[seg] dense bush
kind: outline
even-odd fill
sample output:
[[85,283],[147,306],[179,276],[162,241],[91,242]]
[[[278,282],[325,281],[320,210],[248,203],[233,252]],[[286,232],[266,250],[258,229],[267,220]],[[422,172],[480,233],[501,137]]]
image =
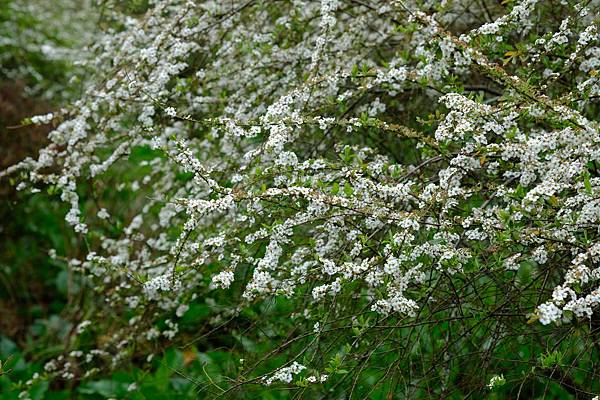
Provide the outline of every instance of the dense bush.
[[211,398],[591,398],[600,392],[600,326],[596,311],[600,302],[600,194],[598,110],[600,52],[597,1],[265,1],[172,1],[102,2],[97,9],[102,31],[82,55],[84,93],[56,113],[31,117],[24,124],[54,124],[47,148],[0,173],[38,201],[62,200],[77,242],[49,251],[47,260],[65,270],[69,296],[59,351],[32,357],[45,365],[27,381],[13,386],[24,398],[76,391],[81,398],[164,398],[172,396]]

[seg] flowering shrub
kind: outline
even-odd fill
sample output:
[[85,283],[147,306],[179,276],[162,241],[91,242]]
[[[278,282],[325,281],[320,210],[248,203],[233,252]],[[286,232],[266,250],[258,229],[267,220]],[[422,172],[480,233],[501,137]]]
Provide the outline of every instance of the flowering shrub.
[[70,206],[66,216],[87,252],[82,259],[52,252],[49,256],[78,274],[92,301],[75,317],[67,351],[46,363],[45,372],[34,379],[85,380],[130,362],[148,364],[166,342],[210,347],[214,334],[236,339],[228,355],[251,353],[244,361],[229,360],[221,371],[205,371],[197,388],[205,394],[227,398],[293,384],[298,396],[336,396],[376,398],[464,397],[495,390],[508,396],[593,395],[599,391],[597,310],[600,303],[600,200],[598,109],[600,52],[597,1],[368,1],[338,0],[274,2],[260,0],[196,1],[156,1],[127,14],[106,3],[102,11],[106,29],[83,65],[91,72],[82,97],[55,114],[30,118],[33,124],[56,123],[37,159],[27,159],[0,174],[21,177],[18,189],[49,192]]

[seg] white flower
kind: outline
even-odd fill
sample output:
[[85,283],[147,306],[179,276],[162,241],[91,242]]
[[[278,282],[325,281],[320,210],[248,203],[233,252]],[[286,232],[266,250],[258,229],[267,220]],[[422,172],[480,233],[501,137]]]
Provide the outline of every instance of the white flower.
[[212,283],[215,287],[219,287],[223,289],[227,289],[231,285],[234,280],[234,273],[231,271],[222,271],[212,277]]
[[98,212],[97,214],[98,218],[103,219],[108,219],[110,216],[106,209],[105,208],[101,208]]
[[294,361],[289,367],[284,367],[279,369],[275,372],[268,378],[265,377],[262,379],[265,385],[269,386],[275,381],[279,381],[289,383],[293,380],[293,375],[298,374],[306,368],[306,367]]
[[177,317],[181,317],[189,310],[189,306],[186,304],[182,304],[180,305],[179,305],[176,311],[176,315]]
[[76,328],[76,332],[77,334],[81,334],[85,331],[87,327],[91,325],[93,323],[89,320],[83,320]]
[[556,321],[562,317],[562,312],[552,301],[547,303],[542,304],[538,307],[539,321],[544,325],[546,325]]
[[164,109],[164,110],[167,115],[171,117],[175,117],[177,116],[177,112],[176,112],[175,108],[171,107],[168,107]]
[[42,115],[38,115],[31,117],[31,121],[33,124],[40,125],[46,124],[50,122],[51,122],[54,117],[55,116],[51,113],[47,113],[49,114]]
[[503,385],[507,382],[506,381],[503,375],[503,374],[499,375],[494,375],[490,380],[487,386],[487,387],[491,389],[502,386]]

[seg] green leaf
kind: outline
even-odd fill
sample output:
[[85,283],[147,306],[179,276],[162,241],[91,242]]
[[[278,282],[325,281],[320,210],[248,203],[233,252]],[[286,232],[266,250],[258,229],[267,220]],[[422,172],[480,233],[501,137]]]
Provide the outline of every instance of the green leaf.
[[586,191],[587,194],[591,196],[593,194],[592,191],[592,187],[590,181],[590,175],[588,171],[587,170],[584,174],[584,184]]
[[337,195],[339,192],[339,184],[338,182],[334,182],[331,192],[332,195]]
[[344,187],[344,192],[348,197],[352,195],[353,191],[353,189],[349,182],[345,182]]

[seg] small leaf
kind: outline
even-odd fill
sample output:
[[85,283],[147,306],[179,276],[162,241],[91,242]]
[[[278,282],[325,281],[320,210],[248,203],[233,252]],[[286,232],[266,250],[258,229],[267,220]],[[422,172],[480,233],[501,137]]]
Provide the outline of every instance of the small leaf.
[[339,183],[337,182],[336,181],[333,185],[331,192],[332,195],[337,195],[339,192]]
[[350,182],[345,182],[344,187],[344,192],[347,196],[351,196],[353,192],[353,188],[352,187],[349,183]]
[[592,194],[592,187],[590,181],[590,175],[588,171],[587,170],[584,174],[584,184],[586,191],[587,194],[591,196]]

